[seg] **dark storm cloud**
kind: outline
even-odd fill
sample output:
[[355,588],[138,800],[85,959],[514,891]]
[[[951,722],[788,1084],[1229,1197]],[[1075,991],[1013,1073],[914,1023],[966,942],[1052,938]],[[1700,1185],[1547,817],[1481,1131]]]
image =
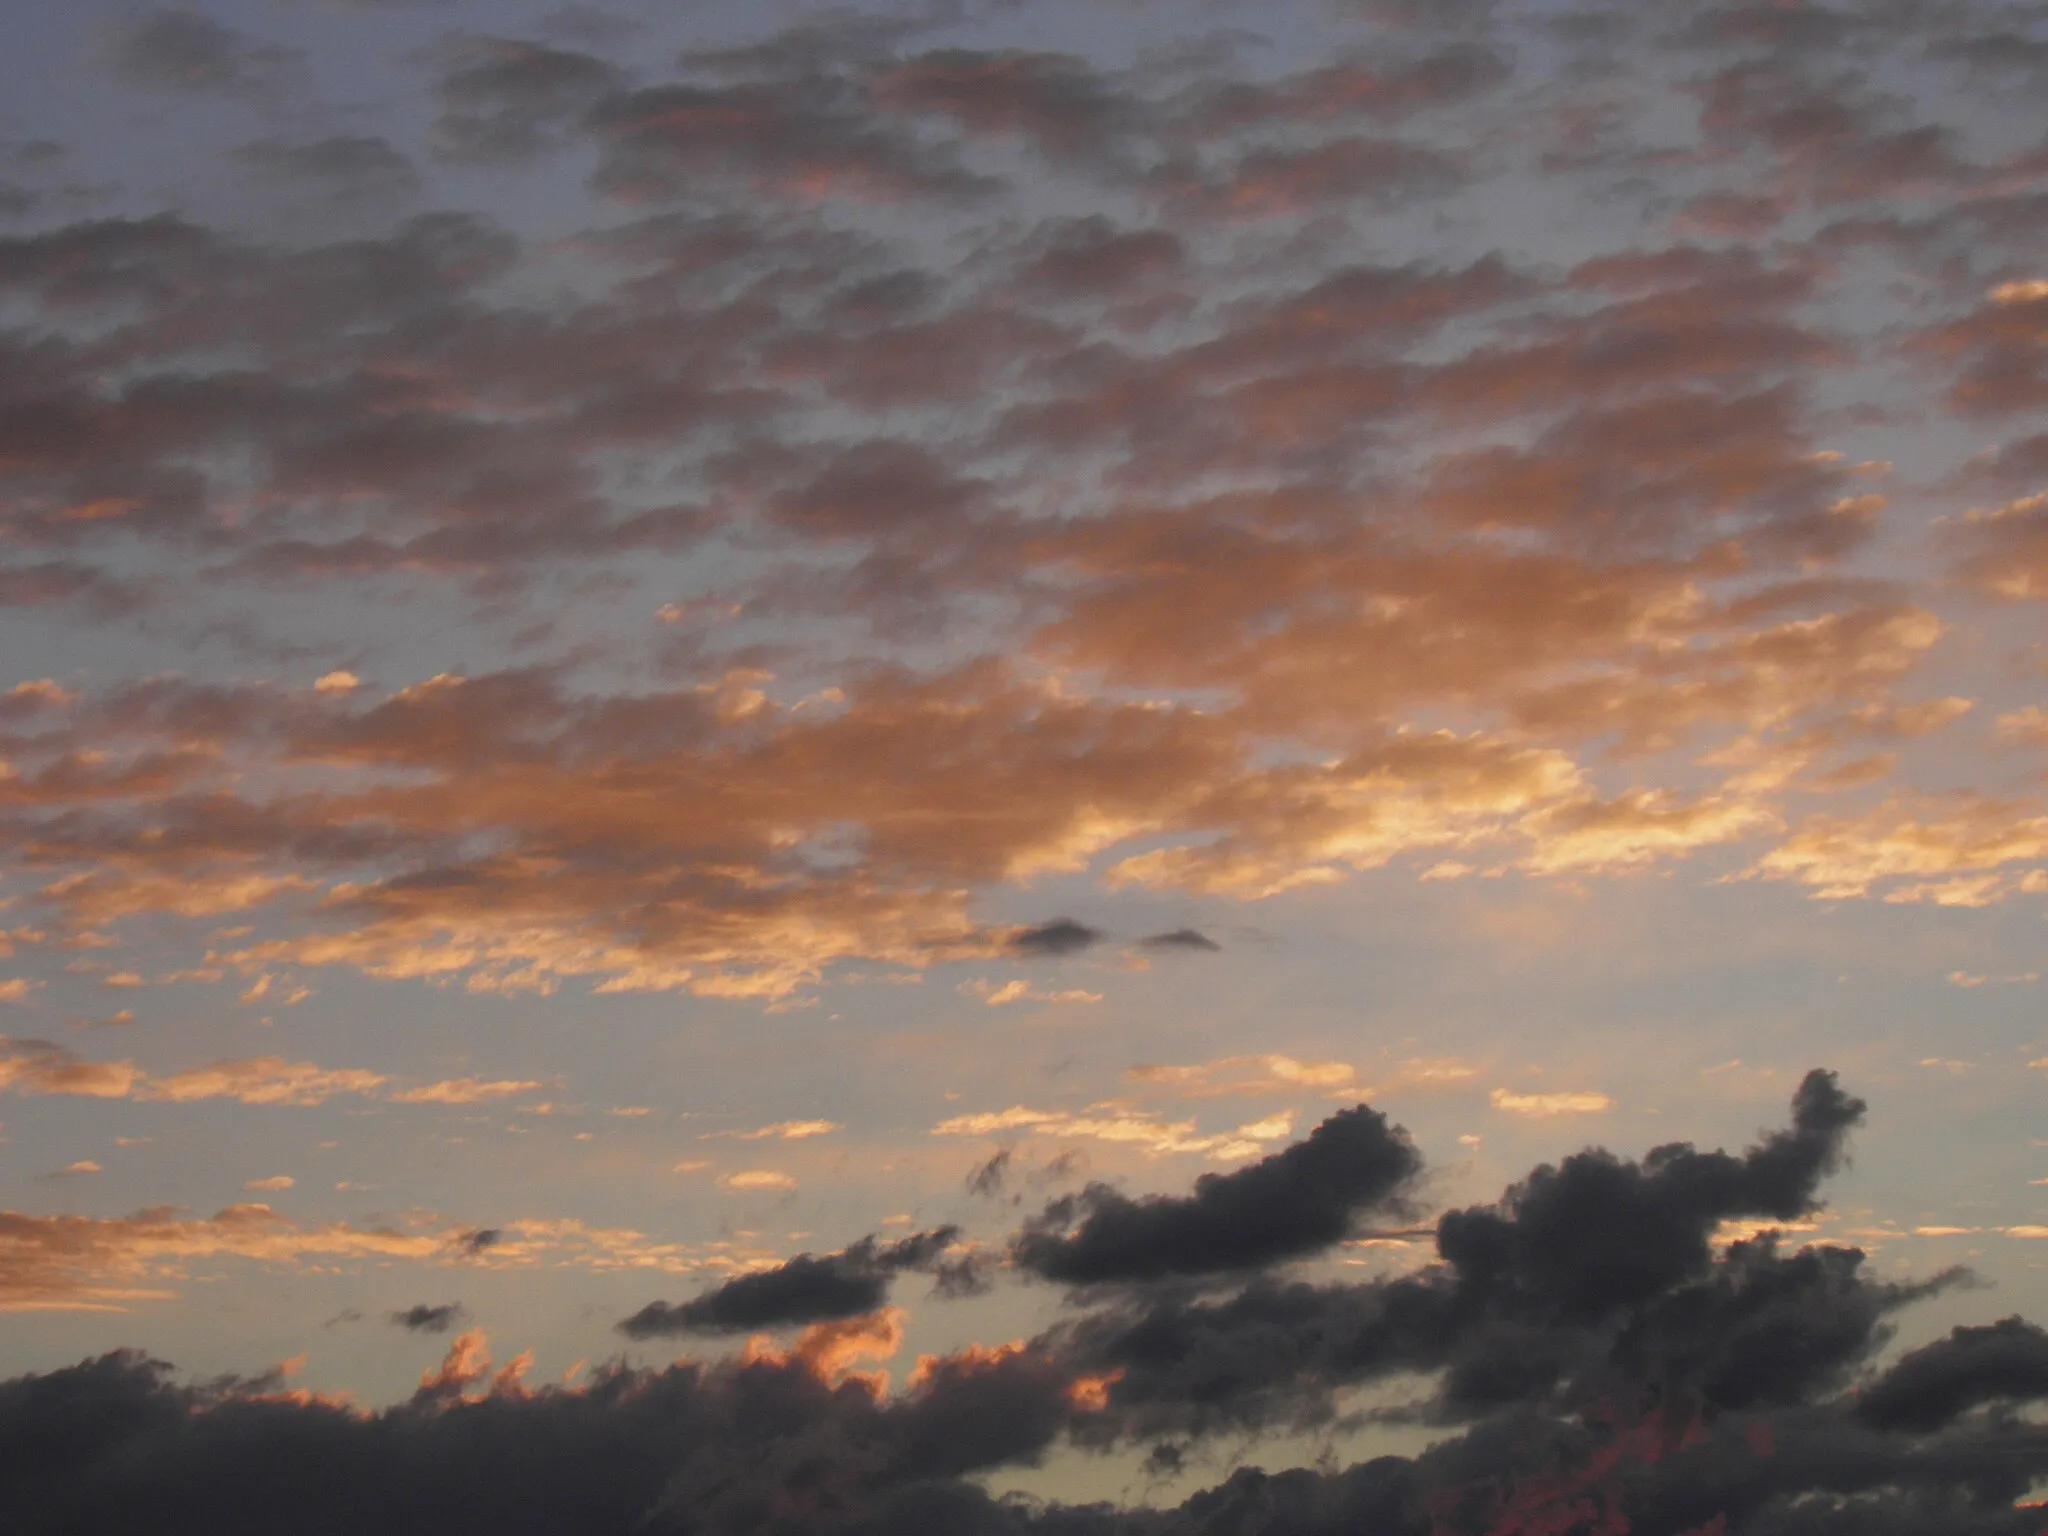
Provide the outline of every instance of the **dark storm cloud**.
[[437,1334],[446,1332],[465,1317],[465,1309],[459,1302],[435,1305],[422,1303],[390,1314],[390,1320],[394,1325],[410,1331]]
[[[796,1326],[863,1315],[882,1307],[894,1276],[907,1270],[932,1269],[958,1234],[958,1228],[945,1226],[883,1245],[872,1235],[838,1252],[819,1256],[801,1254],[775,1267],[734,1278],[689,1301],[675,1305],[655,1301],[617,1325],[628,1338],[643,1339],[686,1333],[726,1333]],[[964,1271],[954,1282],[956,1287],[968,1284]]]
[[1448,1212],[1438,1224],[1438,1249],[1466,1287],[1534,1309],[1540,1315],[1589,1318],[1652,1295],[1705,1268],[1714,1227],[1736,1216],[1793,1220],[1812,1210],[1820,1180],[1837,1166],[1848,1129],[1860,1121],[1866,1106],[1843,1092],[1832,1073],[1809,1073],[1794,1096],[1792,1127],[1772,1134],[1740,1158],[1676,1143],[1654,1149],[1640,1165],[1594,1150],[1536,1170],[1497,1207]]
[[[1782,1216],[1808,1209],[1862,1107],[1823,1072],[1801,1084],[1790,1123],[1738,1156],[1671,1144],[1635,1162],[1597,1151],[1531,1172],[1491,1210],[1529,1242],[1500,1241],[1495,1263],[1454,1259],[1395,1277],[1320,1284],[1253,1275],[1232,1295],[1161,1288],[1069,1297],[1072,1312],[1034,1342],[924,1358],[900,1389],[847,1373],[846,1342],[892,1334],[886,1317],[819,1322],[782,1350],[641,1372],[613,1364],[582,1388],[525,1388],[515,1367],[494,1375],[480,1334],[464,1334],[411,1400],[373,1414],[287,1390],[279,1373],[180,1385],[165,1364],[126,1351],[0,1384],[0,1495],[23,1536],[177,1528],[237,1536],[275,1529],[282,1509],[295,1530],[487,1533],[636,1530],[710,1536],[871,1536],[928,1529],[977,1536],[1475,1536],[1609,1531],[1651,1536],[2035,1536],[2039,1510],[2017,1504],[2048,1467],[2048,1431],[2008,1410],[2048,1395],[2048,1335],[2018,1318],[1956,1331],[1873,1375],[1895,1313],[1945,1285],[1871,1280],[1859,1252],[1822,1243],[1787,1253],[1770,1234],[1710,1252],[1672,1238],[1733,1211]],[[1273,1473],[1245,1466],[1177,1506],[1125,1509],[991,1498],[980,1475],[1036,1462],[1057,1445],[1143,1447],[1154,1471],[1185,1469],[1217,1433],[1332,1422],[1342,1386],[1401,1378],[1430,1393],[1381,1415],[1431,1426],[1436,1442],[1420,1455]],[[1593,1293],[1576,1266],[1540,1256],[1569,1214],[1604,1263],[1632,1223],[1685,1263],[1639,1266]],[[935,1259],[940,1232],[883,1250],[870,1239],[843,1252],[878,1268],[908,1245]]]
[[2048,1333],[2015,1315],[1986,1326],[1958,1326],[1945,1338],[1908,1353],[1860,1394],[1856,1407],[1858,1416],[1881,1429],[1926,1433],[1938,1430],[1971,1409],[1993,1402],[2027,1402],[2048,1398]]
[[1009,947],[1019,954],[1037,957],[1060,957],[1084,951],[1101,943],[1105,936],[1103,932],[1070,918],[1061,917],[1039,925],[1016,930],[1009,938]]
[[1233,1424],[1314,1422],[1329,1411],[1334,1387],[1402,1372],[1442,1372],[1442,1405],[1455,1415],[1544,1399],[1570,1381],[1594,1389],[1612,1372],[1629,1381],[1678,1379],[1705,1401],[1730,1405],[1788,1399],[1833,1383],[1882,1339],[1881,1318],[1926,1291],[1863,1281],[1854,1250],[1814,1250],[1784,1257],[1768,1242],[1737,1246],[1717,1263],[1710,1238],[1721,1221],[1742,1216],[1791,1220],[1810,1211],[1864,1105],[1841,1091],[1832,1074],[1813,1072],[1795,1094],[1793,1123],[1738,1156],[1677,1143],[1655,1149],[1640,1164],[1597,1149],[1535,1170],[1495,1205],[1445,1213],[1436,1224],[1439,1263],[1409,1276],[1355,1286],[1257,1280],[1223,1300],[1175,1289],[1111,1302],[1077,1322],[1068,1346],[1086,1369],[1123,1372],[1112,1402],[1150,1433]]
[[303,72],[306,60],[297,50],[260,44],[193,9],[156,9],[111,31],[105,50],[106,61],[117,77],[131,84],[180,92],[209,92],[245,96],[270,96]]
[[1314,1253],[1350,1236],[1359,1217],[1373,1209],[1396,1209],[1422,1162],[1403,1130],[1389,1127],[1383,1115],[1362,1105],[1327,1118],[1306,1140],[1233,1173],[1202,1175],[1190,1196],[1132,1199],[1100,1183],[1052,1203],[1013,1241],[1012,1254],[1017,1265],[1044,1278],[1075,1285],[1154,1280],[1250,1270]]

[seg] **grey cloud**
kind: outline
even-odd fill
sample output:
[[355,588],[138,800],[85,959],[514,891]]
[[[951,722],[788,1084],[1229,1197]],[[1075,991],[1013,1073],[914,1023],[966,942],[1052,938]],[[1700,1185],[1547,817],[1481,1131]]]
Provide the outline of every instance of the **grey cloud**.
[[1139,941],[1141,947],[1154,950],[1184,950],[1202,952],[1219,952],[1223,946],[1194,928],[1181,928],[1146,936]]
[[[684,1333],[726,1333],[795,1326],[859,1316],[882,1307],[894,1276],[907,1270],[932,1269],[958,1234],[956,1228],[946,1226],[884,1244],[872,1235],[838,1252],[824,1255],[800,1254],[775,1267],[737,1276],[682,1304],[651,1303],[620,1323],[617,1329],[631,1339],[645,1339]],[[954,1267],[950,1283],[953,1293],[972,1294],[973,1272]]]
[[1185,1198],[1158,1196],[1136,1201],[1100,1183],[1052,1203],[1015,1238],[1011,1251],[1016,1264],[1044,1278],[1074,1285],[1156,1280],[1258,1269],[1320,1251],[1350,1235],[1360,1217],[1373,1209],[1397,1211],[1422,1162],[1403,1130],[1389,1126],[1382,1115],[1362,1105],[1327,1118],[1306,1140],[1232,1173],[1203,1175]]
[[422,1303],[390,1314],[390,1320],[395,1326],[414,1332],[437,1334],[446,1332],[464,1318],[465,1310],[460,1303],[430,1304]]
[[262,97],[273,95],[304,72],[305,57],[296,50],[258,43],[192,9],[157,9],[113,30],[106,45],[106,60],[117,77],[129,83],[162,90]]
[[1070,918],[1061,917],[1038,925],[1015,930],[1009,935],[1008,944],[1013,951],[1026,956],[1058,958],[1085,951],[1102,942],[1106,935],[1102,931]]
[[440,110],[433,124],[434,146],[445,156],[457,160],[508,161],[528,159],[563,145],[569,127],[620,86],[623,77],[613,65],[592,56],[519,39],[481,36],[449,45],[450,61],[435,84]]

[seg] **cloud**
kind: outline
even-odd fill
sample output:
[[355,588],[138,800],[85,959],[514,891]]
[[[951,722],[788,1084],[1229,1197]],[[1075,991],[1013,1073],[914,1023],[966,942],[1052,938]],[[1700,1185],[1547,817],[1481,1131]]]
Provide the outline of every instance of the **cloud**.
[[411,1104],[427,1103],[457,1105],[471,1104],[545,1090],[549,1084],[531,1080],[484,1080],[465,1078],[446,1080],[395,1091],[388,1095],[392,1102]]
[[1190,928],[1181,928],[1147,936],[1139,940],[1140,947],[1157,951],[1186,950],[1201,952],[1220,952],[1221,946],[1197,930]]
[[727,1188],[741,1192],[767,1191],[792,1192],[798,1188],[797,1180],[793,1176],[778,1170],[743,1170],[728,1175],[721,1181]]
[[[2014,1530],[2013,1500],[2048,1469],[2048,1454],[2007,1411],[2048,1397],[2048,1353],[2040,1329],[2018,1318],[1962,1327],[1879,1367],[1897,1313],[1955,1283],[1871,1279],[1860,1251],[1820,1242],[1789,1252],[1772,1232],[1725,1242],[1715,1236],[1735,1216],[1798,1224],[1863,1107],[1818,1071],[1794,1094],[1792,1123],[1737,1155],[1671,1143],[1638,1162],[1596,1150],[1533,1171],[1492,1205],[1447,1213],[1437,1224],[1439,1258],[1419,1269],[1361,1281],[1309,1282],[1251,1270],[1203,1287],[1166,1284],[1072,1293],[1052,1326],[1034,1338],[922,1356],[900,1382],[864,1366],[896,1357],[905,1335],[893,1308],[811,1322],[786,1349],[759,1338],[728,1357],[645,1370],[610,1364],[581,1386],[528,1384],[529,1355],[498,1368],[480,1331],[459,1335],[408,1400],[374,1411],[284,1387],[283,1373],[182,1384],[165,1364],[125,1351],[0,1384],[0,1445],[34,1446],[2,1469],[34,1534],[67,1521],[110,1530],[164,1519],[229,1535],[265,1528],[275,1511],[243,1496],[255,1477],[281,1478],[341,1523],[362,1524],[395,1507],[454,1510],[449,1528],[538,1533],[582,1521],[653,1530],[742,1530],[802,1472],[807,1497],[781,1524],[801,1536],[922,1528],[1078,1536],[1192,1536],[1222,1519],[1255,1536],[1290,1530],[1571,1528],[1592,1514],[1642,1531],[1770,1521],[1784,1531],[1935,1529],[1979,1536]],[[1329,1425],[1339,1394],[1372,1383],[1406,1384],[1432,1425],[1427,1450],[1276,1473],[1243,1466],[1182,1502],[1144,1509],[996,1500],[981,1479],[1065,1447],[1149,1451],[1160,1469],[1255,1431]],[[369,1234],[290,1227],[256,1207],[192,1226],[350,1245]],[[824,1294],[795,1260],[703,1293],[703,1304],[738,1308],[747,1278],[788,1285],[805,1306]],[[872,1239],[808,1263],[878,1263],[890,1250]],[[454,1323],[452,1304],[395,1314],[397,1322]],[[160,1232],[189,1249],[220,1234],[171,1225]],[[75,1236],[107,1240],[109,1226],[70,1219]],[[1207,1180],[1173,1209],[1202,1207]]]
[[255,1192],[281,1192],[295,1187],[296,1180],[290,1176],[279,1175],[248,1180],[242,1185],[245,1190]]
[[391,1313],[389,1319],[394,1325],[412,1332],[445,1333],[463,1318],[464,1309],[460,1303],[447,1303],[437,1305],[417,1304],[409,1308]]
[[843,1129],[843,1125],[825,1120],[793,1120],[773,1124],[746,1131],[730,1131],[707,1133],[699,1139],[729,1138],[748,1141],[765,1140],[800,1140],[835,1133]]
[[1490,1102],[1495,1109],[1507,1113],[1536,1118],[1605,1113],[1614,1107],[1614,1101],[1606,1094],[1584,1091],[1521,1093],[1497,1087],[1490,1093]]
[[1229,1095],[1283,1095],[1309,1091],[1330,1095],[1355,1089],[1357,1080],[1354,1068],[1342,1062],[1306,1062],[1276,1054],[1225,1058],[1190,1066],[1138,1065],[1125,1073],[1131,1080],[1174,1091],[1179,1096],[1196,1098]]
[[687,1302],[675,1305],[654,1301],[619,1324],[619,1331],[636,1340],[685,1333],[734,1333],[835,1321],[876,1312],[884,1306],[893,1277],[906,1270],[932,1270],[959,1230],[945,1226],[881,1245],[872,1235],[838,1252],[819,1256],[803,1253],[772,1267],[737,1276]]
[[1090,1139],[1137,1145],[1152,1154],[1204,1154],[1216,1160],[1233,1161],[1256,1154],[1264,1143],[1286,1137],[1292,1130],[1291,1112],[1244,1124],[1229,1132],[1201,1135],[1192,1120],[1171,1122],[1124,1101],[1112,1100],[1090,1105],[1085,1113],[1074,1114],[1015,1106],[1001,1111],[972,1113],[951,1117],[933,1128],[930,1134],[942,1136],[986,1136],[1021,1130],[1040,1136],[1074,1139]]
[[1403,1131],[1389,1127],[1384,1117],[1362,1105],[1329,1117],[1306,1140],[1232,1173],[1203,1175],[1188,1198],[1152,1197],[1135,1201],[1100,1183],[1051,1203],[1012,1241],[1012,1261],[1040,1277],[1077,1285],[1150,1280],[1260,1268],[1327,1248],[1347,1236],[1360,1216],[1374,1209],[1400,1212],[1408,1186],[1421,1169],[1421,1160]]
[[258,181],[290,194],[312,193],[343,207],[398,202],[418,194],[423,184],[407,157],[384,138],[371,135],[333,135],[307,142],[265,137],[235,149],[234,161],[248,170]]
[[191,9],[160,9],[146,11],[134,21],[111,30],[104,56],[117,78],[131,84],[167,91],[265,98],[296,82],[305,69],[305,58],[296,50],[252,42],[241,34]]
[[453,160],[488,162],[524,161],[565,145],[571,125],[617,89],[621,75],[612,65],[589,55],[517,39],[476,35],[443,45],[447,58],[434,88],[440,108],[431,128],[436,152]]
[[137,1090],[138,1097],[182,1103],[225,1097],[250,1105],[314,1106],[340,1094],[371,1095],[388,1081],[381,1075],[357,1069],[326,1070],[308,1062],[291,1062],[275,1056],[226,1060],[166,1076],[148,1078]]
[[141,1076],[130,1062],[89,1062],[61,1045],[36,1039],[10,1040],[0,1037],[0,1090],[106,1098],[126,1097]]
[[1106,937],[1101,931],[1064,916],[1036,926],[1019,929],[1010,934],[1009,945],[1014,952],[1028,956],[1060,957],[1084,951],[1100,943]]
[[983,978],[962,983],[958,989],[964,995],[978,998],[988,1007],[1000,1007],[1023,1003],[1037,1003],[1053,1005],[1099,1003],[1104,998],[1102,994],[1077,988],[1059,989],[1040,988],[1019,977],[998,985]]

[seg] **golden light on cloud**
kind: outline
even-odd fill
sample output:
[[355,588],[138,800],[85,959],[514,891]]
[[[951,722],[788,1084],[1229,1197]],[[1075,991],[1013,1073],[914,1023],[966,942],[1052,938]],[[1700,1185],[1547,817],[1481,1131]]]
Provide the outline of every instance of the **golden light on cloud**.
[[1604,1114],[1614,1107],[1614,1099],[1603,1093],[1584,1091],[1521,1093],[1497,1087],[1489,1095],[1490,1104],[1499,1112],[1534,1118]]

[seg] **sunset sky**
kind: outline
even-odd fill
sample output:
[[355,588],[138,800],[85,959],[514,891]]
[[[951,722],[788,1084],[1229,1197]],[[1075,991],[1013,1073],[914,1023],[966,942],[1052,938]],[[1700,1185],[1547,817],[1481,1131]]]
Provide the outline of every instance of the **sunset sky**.
[[[0,1499],[123,1498],[48,1528],[110,1530],[188,1494],[222,1532],[256,1516],[206,1504],[267,1441],[494,1434],[653,1447],[606,1483],[621,1529],[807,1532],[2035,1532],[2048,1460],[2046,1335],[2048,1270],[2048,5],[2008,0],[868,0],[838,8],[703,0],[219,0],[18,4],[0,27]],[[209,1450],[24,1450],[58,1397],[103,1426],[115,1400],[175,1405]],[[1573,1434],[1632,1448],[1628,1527],[1538,1522]],[[1698,1296],[1760,1296],[1804,1265],[1828,1316],[1775,1300],[1765,1344],[1713,1332]],[[781,1449],[810,1437],[856,1486],[799,1500]],[[450,1477],[437,1530],[527,1530]],[[1667,1453],[1776,1468],[1742,1487],[1643,1471]],[[1768,1391],[1674,1361],[1811,1360]],[[1452,1504],[1508,1460],[1530,1459],[1492,1514]],[[706,1456],[786,1498],[769,1510],[710,1478]],[[779,1429],[734,1406],[773,1379]],[[228,1468],[201,1498],[168,1466]]]

